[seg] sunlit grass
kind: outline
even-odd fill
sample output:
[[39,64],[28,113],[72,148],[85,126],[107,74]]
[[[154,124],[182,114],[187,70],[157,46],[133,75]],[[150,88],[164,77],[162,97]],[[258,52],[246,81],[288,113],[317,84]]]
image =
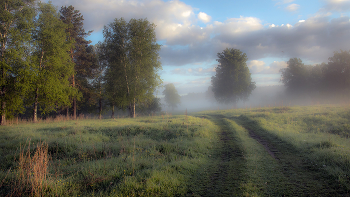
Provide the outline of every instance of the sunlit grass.
[[[350,128],[349,124],[350,116],[350,106],[340,106],[322,105],[320,106],[298,107],[281,107],[267,108],[245,109],[229,110],[201,112],[200,114],[218,115],[222,115],[227,118],[242,122],[255,132],[263,136],[270,136],[270,140],[276,139],[281,140],[287,145],[303,154],[311,166],[332,176],[336,182],[338,182],[348,189],[350,189],[350,183],[349,179],[350,175]],[[248,144],[248,142],[242,144]]]
[[[93,195],[108,196],[152,196],[156,195],[167,196],[185,195],[188,190],[188,181],[191,176],[205,160],[214,140],[216,140],[216,126],[206,119],[187,116],[180,116],[165,115],[161,116],[152,116],[133,119],[127,118],[123,119],[87,120],[55,122],[35,124],[21,124],[2,127],[0,142],[1,146],[0,159],[0,195],[9,195],[12,191],[10,185],[18,180],[17,171],[19,152],[19,147],[25,145],[28,140],[35,144],[39,142],[46,142],[48,146],[48,153],[50,157],[48,177],[46,181],[47,188],[44,192],[45,195],[72,196],[89,196]],[[30,152],[34,152],[34,146],[31,146]]]

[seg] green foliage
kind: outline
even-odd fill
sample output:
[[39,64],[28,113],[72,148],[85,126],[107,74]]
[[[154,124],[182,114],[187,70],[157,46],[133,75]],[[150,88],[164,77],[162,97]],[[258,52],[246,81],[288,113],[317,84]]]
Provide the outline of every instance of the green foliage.
[[130,111],[130,116],[134,118],[135,112],[135,103],[141,103],[152,98],[155,90],[160,84],[161,80],[157,72],[162,68],[159,59],[159,55],[160,45],[156,44],[155,25],[150,23],[145,19],[131,19],[128,23],[122,18],[120,19],[115,19],[114,22],[105,27],[103,32],[105,40],[103,45],[104,49],[103,50],[105,59],[108,64],[105,76],[107,97],[111,105],[115,105],[121,107],[128,107]]
[[340,92],[344,92],[349,93],[350,91],[350,51],[342,51],[342,50],[339,52],[335,51],[333,57],[330,57],[327,66],[325,70],[324,83],[328,90],[330,91],[339,93]]
[[180,98],[180,96],[177,91],[173,83],[170,83],[165,85],[165,90],[164,88],[163,94],[165,97],[165,101],[168,105],[168,106],[172,107],[172,109],[173,111],[176,106],[181,103]]
[[281,80],[287,88],[294,90],[298,90],[302,88],[306,88],[305,84],[307,84],[309,78],[310,72],[310,67],[303,64],[301,59],[296,58],[292,58],[286,63],[288,64],[287,68],[281,69]]
[[252,91],[256,88],[255,83],[251,81],[251,75],[245,61],[249,60],[244,52],[243,54],[239,49],[226,48],[223,52],[217,54],[218,58],[217,61],[220,63],[216,69],[216,75],[212,77],[211,81],[212,83],[212,91],[214,92],[216,100],[221,103],[235,103],[239,100],[247,100]]
[[137,111],[140,111],[142,113],[147,114],[159,112],[162,110],[161,105],[161,103],[160,98],[157,98],[155,97],[151,99],[150,100],[143,103],[138,103],[138,105],[136,107]]
[[301,59],[296,58],[292,58],[287,62],[288,64],[287,68],[281,69],[281,81],[287,88],[288,92],[293,94],[300,95],[309,95],[315,98],[321,98],[326,99],[329,97],[338,97],[336,100],[339,100],[339,97],[345,97],[350,96],[350,51],[341,51],[339,52],[335,52],[333,56],[329,58],[329,62],[326,64],[324,63],[317,65],[312,66],[303,64]]
[[0,48],[0,116],[1,114],[0,124],[5,124],[5,116],[10,117],[24,111],[23,102],[25,96],[30,86],[31,69],[28,60],[31,36],[34,25],[33,23],[35,15],[34,2],[33,0],[9,0],[0,2]]
[[60,8],[60,18],[67,26],[66,30],[67,36],[67,41],[74,41],[74,45],[71,45],[69,52],[70,55],[74,64],[74,74],[71,78],[71,82],[73,86],[77,88],[81,94],[75,95],[74,97],[73,106],[75,113],[77,109],[90,105],[93,103],[94,98],[94,91],[93,87],[89,81],[95,78],[97,74],[99,68],[97,61],[96,53],[94,53],[93,46],[88,45],[92,42],[85,39],[93,31],[85,32],[83,27],[83,23],[84,19],[79,10],[75,10],[73,6],[65,6]]
[[76,96],[77,92],[76,89],[70,86],[69,83],[68,78],[73,75],[74,71],[72,62],[68,52],[74,42],[66,42],[66,33],[65,31],[66,25],[60,20],[57,11],[52,4],[39,3],[39,15],[36,24],[36,29],[33,36],[35,51],[33,51],[32,59],[33,71],[33,83],[30,103],[39,103],[41,110],[45,113],[56,110],[58,108],[70,105],[70,97]]

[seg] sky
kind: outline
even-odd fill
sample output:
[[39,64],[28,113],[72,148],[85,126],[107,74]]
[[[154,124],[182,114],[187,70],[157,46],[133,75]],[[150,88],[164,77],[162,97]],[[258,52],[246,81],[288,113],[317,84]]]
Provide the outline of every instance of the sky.
[[294,57],[301,58],[305,64],[317,64],[328,61],[335,51],[350,50],[350,0],[221,0],[214,1],[210,0],[96,0],[53,0],[52,3],[58,7],[71,5],[82,13],[84,20],[84,29],[95,31],[86,39],[91,40],[93,45],[103,40],[102,32],[104,25],[111,23],[114,19],[123,17],[127,21],[133,18],[146,18],[156,25],[157,42],[162,45],[160,52],[160,56],[163,69],[159,72],[164,84],[173,83],[180,94],[205,92],[211,84],[211,76],[215,75],[215,69],[218,64],[216,55],[226,48],[233,48],[238,49],[247,54],[248,59],[247,64],[250,70],[253,81],[259,86],[281,85],[279,69],[286,67],[289,59]]

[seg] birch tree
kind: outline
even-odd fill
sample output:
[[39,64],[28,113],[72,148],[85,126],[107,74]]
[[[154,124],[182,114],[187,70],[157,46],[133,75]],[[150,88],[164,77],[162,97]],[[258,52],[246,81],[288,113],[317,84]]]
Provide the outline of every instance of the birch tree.
[[156,44],[155,25],[150,23],[145,19],[131,19],[128,23],[122,18],[120,19],[116,19],[107,26],[104,27],[104,43],[108,65],[106,71],[106,91],[107,97],[113,109],[116,105],[123,108],[128,108],[129,110],[130,117],[136,117],[136,104],[153,99],[153,94],[156,88],[161,84],[161,80],[157,72],[162,68],[159,59],[159,55],[160,45]]
[[32,61],[35,74],[33,82],[34,85],[32,90],[33,116],[33,122],[37,122],[37,116],[39,104],[43,113],[53,111],[60,107],[70,105],[70,97],[74,97],[77,92],[75,88],[71,86],[68,79],[74,74],[74,69],[72,61],[68,52],[74,42],[66,42],[66,31],[65,33],[66,26],[59,18],[59,14],[52,4],[38,3],[38,7],[39,15],[36,24],[36,29],[33,35],[35,50],[33,53]]

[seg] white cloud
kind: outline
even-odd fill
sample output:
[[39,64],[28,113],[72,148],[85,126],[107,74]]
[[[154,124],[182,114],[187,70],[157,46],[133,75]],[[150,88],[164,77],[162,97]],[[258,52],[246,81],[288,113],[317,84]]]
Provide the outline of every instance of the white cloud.
[[256,60],[252,60],[248,63],[248,67],[250,70],[251,74],[278,74],[280,70],[280,69],[285,68],[287,67],[287,63],[284,61],[275,61],[268,66],[265,65],[267,64],[263,61]]
[[221,22],[214,23],[215,32],[217,33],[228,34],[232,34],[230,35],[248,32],[255,31],[259,30],[263,28],[263,25],[261,24],[261,20],[255,17],[246,17],[240,16],[240,18],[232,18],[228,19],[223,23],[219,23]]
[[205,23],[207,23],[211,21],[211,16],[210,16],[203,12],[200,12],[198,15],[198,19]]
[[300,5],[296,4],[291,4],[289,5],[285,8],[287,11],[293,12],[296,11],[300,8]]
[[255,60],[251,60],[248,64],[248,68],[249,68],[251,73],[254,74],[259,73],[263,71],[265,66],[265,62],[263,61]]
[[[179,66],[199,62],[212,61],[216,59],[216,54],[228,47],[236,48],[247,54],[249,60],[258,60],[264,57],[289,59],[291,57],[299,57],[306,60],[317,62],[327,61],[328,57],[332,56],[334,51],[342,49],[349,50],[350,42],[349,36],[350,30],[350,18],[347,16],[336,18],[330,18],[330,12],[338,10],[343,11],[347,10],[348,1],[343,1],[325,0],[327,9],[326,12],[319,12],[318,14],[300,21],[294,24],[281,25],[273,24],[265,26],[259,18],[241,16],[237,18],[231,18],[224,21],[209,21],[205,27],[198,26],[199,16],[194,14],[194,8],[178,0],[169,1],[157,0],[136,0],[132,1],[128,0],[121,1],[101,0],[95,1],[91,0],[87,0],[82,5],[81,0],[56,0],[52,2],[59,7],[63,5],[72,5],[82,13],[85,19],[84,24],[84,29],[98,31],[116,18],[124,17],[127,21],[131,18],[146,18],[157,25],[156,30],[157,39],[164,41],[160,53],[162,64]],[[291,0],[287,1],[278,1],[284,6],[293,5]],[[192,73],[201,74],[208,68],[202,67],[204,71],[194,70],[197,68],[192,68]],[[188,74],[187,70],[183,71]]]

